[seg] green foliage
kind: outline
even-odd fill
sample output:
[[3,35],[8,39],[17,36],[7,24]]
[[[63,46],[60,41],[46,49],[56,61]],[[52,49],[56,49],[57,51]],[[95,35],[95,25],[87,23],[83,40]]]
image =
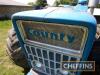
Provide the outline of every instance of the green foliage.
[[58,1],[56,0],[56,6],[60,5],[58,4],[62,4],[66,5],[64,4],[69,5],[73,5],[73,3],[76,4],[78,0],[60,0]]
[[37,0],[36,2],[36,6],[45,7],[47,4],[45,0]]
[[29,2],[28,5],[30,5],[34,7],[38,7],[37,6],[41,7],[45,7],[47,5],[46,0],[37,0],[36,3],[32,2]]
[[60,5],[60,2],[56,0],[55,4],[56,6]]
[[29,2],[28,5],[35,6],[35,3],[31,2]]
[[6,46],[6,40],[8,36],[8,30],[13,27],[12,26],[11,20],[3,20],[1,21],[0,19],[0,75],[24,75],[23,71],[24,73],[24,69],[18,66],[13,63],[12,62],[7,55],[6,50],[7,49]]
[[47,3],[43,1],[45,0],[37,0],[36,3],[37,6],[45,7],[47,4]]
[[97,8],[100,8],[100,4],[99,5],[98,3]]
[[72,0],[60,0],[60,3],[63,4],[70,4],[74,1]]

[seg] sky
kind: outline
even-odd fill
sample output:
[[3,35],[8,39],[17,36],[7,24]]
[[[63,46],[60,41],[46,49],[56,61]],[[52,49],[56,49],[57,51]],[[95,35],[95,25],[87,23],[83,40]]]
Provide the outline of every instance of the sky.
[[[19,2],[26,4],[30,2],[35,2],[37,0],[13,0]],[[53,4],[55,0],[47,0],[48,4],[51,5]]]

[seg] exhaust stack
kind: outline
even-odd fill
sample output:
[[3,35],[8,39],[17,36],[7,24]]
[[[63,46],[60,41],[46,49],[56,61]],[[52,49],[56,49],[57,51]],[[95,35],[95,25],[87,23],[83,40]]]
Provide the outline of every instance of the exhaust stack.
[[93,14],[94,10],[94,7],[95,9],[97,5],[99,2],[99,0],[89,0],[88,5],[89,9],[88,12],[92,14]]

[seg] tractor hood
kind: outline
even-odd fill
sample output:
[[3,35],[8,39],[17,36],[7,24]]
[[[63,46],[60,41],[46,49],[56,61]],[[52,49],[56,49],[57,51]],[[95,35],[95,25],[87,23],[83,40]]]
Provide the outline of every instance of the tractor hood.
[[[87,12],[86,6],[84,10],[84,8],[82,5],[82,9],[80,6],[74,6],[76,7],[70,6],[66,6],[68,7],[49,7],[44,9],[36,10],[25,11],[14,14],[12,17],[13,20],[29,20],[38,21],[42,21],[42,22],[46,20],[44,19],[49,19],[53,20],[54,19],[58,19],[63,20],[61,19],[65,20],[80,21],[85,22],[96,23],[96,22],[93,16],[87,13],[86,10]],[[77,8],[80,7],[79,9]]]
[[[77,56],[82,57],[82,60],[86,60],[91,50],[92,45],[95,37],[96,29],[96,24],[97,24],[95,19],[92,14],[87,13],[87,7],[84,5],[77,5],[77,6],[57,7],[50,7],[43,9],[37,10],[25,11],[17,13],[12,16],[13,25],[19,40],[24,51],[25,47],[23,46],[26,44],[29,44],[27,40],[27,39],[31,41],[30,43],[30,45],[33,41],[37,48],[37,45],[39,45],[39,47],[44,47],[44,49],[48,47],[50,47],[50,49],[54,48],[54,50],[59,50],[58,47],[59,46],[61,53],[62,51],[68,53],[68,51],[69,51],[69,54],[72,54]],[[78,49],[79,50],[81,51],[76,51],[77,49],[75,49],[69,47],[73,45],[72,44],[72,40],[76,38],[76,42],[78,42],[81,40],[82,43],[75,44],[75,47],[82,47],[78,45],[83,45],[82,48],[83,49]],[[68,43],[70,43],[70,45],[68,44],[67,45],[69,46],[68,48],[72,49],[73,50],[68,50],[67,52],[65,48],[66,44],[66,40],[70,40],[68,38],[72,39]],[[60,40],[64,42],[63,45],[62,43],[61,41],[59,44],[59,37],[60,39]],[[42,35],[44,36],[41,38],[41,34],[45,34],[47,36]],[[33,38],[32,36],[37,36]],[[45,37],[49,37],[50,38],[45,38]],[[80,33],[80,31],[82,32],[84,33]],[[26,34],[28,35],[26,38]],[[79,28],[80,30],[76,29]],[[74,29],[74,26],[76,28]],[[34,30],[35,34],[33,32]],[[57,42],[54,41],[57,40]],[[64,47],[64,48],[65,49],[61,48]],[[20,20],[22,21],[17,21]],[[70,29],[71,28],[73,28],[73,29]],[[80,34],[77,33],[79,32]],[[57,28],[57,32],[56,30]],[[75,37],[73,37],[74,35]],[[43,37],[43,41],[42,39]],[[71,32],[68,32],[69,31]],[[63,33],[65,34],[62,34]],[[52,34],[54,35],[51,35]],[[67,34],[67,37],[66,36]],[[76,36],[77,35],[79,36]],[[35,38],[37,39],[34,39]],[[79,41],[78,40],[79,38]],[[58,44],[60,45],[57,45]]]
[[27,20],[30,20],[30,17],[32,21],[33,20],[35,19],[36,21],[37,17],[39,21],[39,19],[43,20],[44,17],[51,12],[56,10],[58,8],[56,7],[50,7],[48,8],[36,10],[24,11],[23,12],[15,13],[12,17],[12,19],[19,19],[17,20],[21,19],[22,19],[22,20],[27,18]]

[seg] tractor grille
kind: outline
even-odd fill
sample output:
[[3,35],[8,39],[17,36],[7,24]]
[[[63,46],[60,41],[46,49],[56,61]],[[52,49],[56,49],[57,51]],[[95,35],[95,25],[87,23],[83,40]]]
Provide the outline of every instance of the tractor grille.
[[[35,70],[46,74],[47,75],[63,75],[59,73],[59,70],[63,69],[62,68],[61,62],[64,61],[76,61],[80,59],[78,58],[76,58],[68,55],[67,57],[67,55],[60,52],[58,52],[54,50],[50,49],[51,50],[44,48],[33,45],[32,46],[28,45],[25,45],[25,48],[28,55],[28,59],[33,69],[35,69]],[[38,63],[38,62],[42,64],[42,68],[41,66],[40,68],[35,65]],[[71,72],[72,75],[76,74],[74,73],[76,72]]]

